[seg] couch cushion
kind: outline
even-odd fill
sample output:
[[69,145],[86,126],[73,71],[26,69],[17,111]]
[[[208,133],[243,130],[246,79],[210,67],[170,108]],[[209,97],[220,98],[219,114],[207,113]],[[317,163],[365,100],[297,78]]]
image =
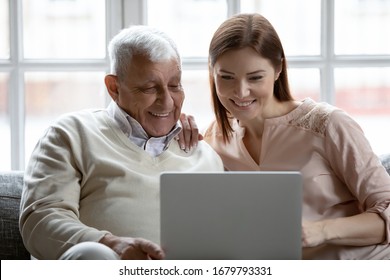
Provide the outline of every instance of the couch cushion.
[[25,249],[19,230],[19,223],[18,225],[20,200],[23,184],[23,172],[19,171],[12,171],[10,172],[0,172],[0,259],[5,260],[26,259],[30,259],[30,253]]

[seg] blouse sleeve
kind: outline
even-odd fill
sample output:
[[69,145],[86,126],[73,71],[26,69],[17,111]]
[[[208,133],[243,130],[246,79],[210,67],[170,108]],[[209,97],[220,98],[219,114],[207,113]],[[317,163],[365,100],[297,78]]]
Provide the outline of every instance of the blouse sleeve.
[[325,138],[325,146],[327,154],[329,157],[329,163],[336,174],[346,185],[359,202],[362,211],[377,213],[383,218],[386,224],[386,239],[383,244],[390,243],[390,178],[377,155],[373,151],[368,141],[359,125],[347,114],[340,110],[335,110],[330,116],[328,127]]

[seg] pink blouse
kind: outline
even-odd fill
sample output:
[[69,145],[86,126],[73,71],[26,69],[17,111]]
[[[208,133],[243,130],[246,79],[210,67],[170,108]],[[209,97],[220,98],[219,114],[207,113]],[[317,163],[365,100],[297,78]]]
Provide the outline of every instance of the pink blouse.
[[390,259],[390,177],[373,151],[363,132],[357,123],[343,111],[325,103],[317,103],[310,99],[305,99],[301,105],[286,115],[266,120],[264,127],[259,165],[252,158],[248,152],[242,140],[246,130],[238,125],[237,119],[232,121],[232,126],[234,130],[233,137],[229,143],[223,143],[222,135],[215,120],[205,132],[204,138],[217,152],[222,158],[225,168],[230,171],[245,170],[281,170],[300,171],[303,177],[303,206],[302,211],[303,219],[315,221],[355,215],[362,212],[372,212],[379,213],[386,223],[386,239],[382,244],[358,247],[345,246],[325,245],[310,249],[303,248],[303,259]]

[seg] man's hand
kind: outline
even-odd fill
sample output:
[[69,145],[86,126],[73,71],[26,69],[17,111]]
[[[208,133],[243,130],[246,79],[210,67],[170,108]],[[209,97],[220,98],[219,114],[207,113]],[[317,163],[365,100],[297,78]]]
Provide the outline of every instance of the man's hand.
[[187,152],[196,147],[199,141],[203,139],[203,137],[199,132],[197,125],[193,116],[182,113],[180,117],[180,121],[182,125],[182,129],[177,138],[178,141],[181,149],[186,151]]
[[165,256],[163,251],[160,246],[148,240],[141,238],[119,237],[110,234],[106,234],[99,242],[109,247],[117,253],[122,260],[159,260],[164,259]]

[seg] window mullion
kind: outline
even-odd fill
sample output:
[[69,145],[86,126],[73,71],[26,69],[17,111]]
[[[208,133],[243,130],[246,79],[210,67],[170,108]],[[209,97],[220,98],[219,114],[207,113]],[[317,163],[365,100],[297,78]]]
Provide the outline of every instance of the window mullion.
[[[124,22],[124,8],[123,2],[125,1],[119,0],[106,0],[106,41],[109,42],[113,36],[119,32],[122,28],[124,28],[125,23]],[[107,62],[109,63],[108,59]]]
[[336,55],[334,64],[338,67],[389,67],[390,63],[390,56],[388,55]]
[[335,96],[334,73],[334,57],[335,59],[334,50],[334,0],[322,0],[321,15],[321,52],[324,62],[323,66],[321,69],[321,99],[331,104],[335,104]]
[[127,27],[131,25],[142,25],[147,24],[147,0],[123,0],[123,11],[125,11],[126,18],[125,16],[124,19],[124,26]]
[[11,140],[11,170],[23,170],[25,165],[25,138],[24,127],[25,123],[24,102],[24,86],[23,81],[24,73],[20,66],[20,63],[22,59],[23,44],[22,37],[22,1],[9,1],[10,6],[10,52],[11,70],[10,75],[9,98],[10,118]]
[[227,18],[229,18],[235,14],[239,13],[240,11],[240,4],[241,0],[226,0],[227,2]]
[[[106,46],[108,43],[115,34],[119,33],[119,31],[125,27],[125,20],[124,13],[126,5],[125,4],[126,0],[106,0]],[[110,62],[107,47],[106,48],[106,58],[105,56],[106,72],[109,73],[110,71]],[[111,100],[109,94],[106,94],[105,102],[107,106]]]

